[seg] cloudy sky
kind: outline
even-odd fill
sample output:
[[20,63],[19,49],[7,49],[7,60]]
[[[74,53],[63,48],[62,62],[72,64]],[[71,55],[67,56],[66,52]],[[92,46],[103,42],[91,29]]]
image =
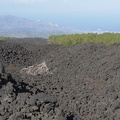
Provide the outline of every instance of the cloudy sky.
[[0,0],[0,15],[13,15],[15,16],[27,18],[35,20],[40,20],[44,22],[50,22],[54,23],[67,25],[73,27],[80,29],[96,30],[97,29],[116,31],[120,30],[120,0]]

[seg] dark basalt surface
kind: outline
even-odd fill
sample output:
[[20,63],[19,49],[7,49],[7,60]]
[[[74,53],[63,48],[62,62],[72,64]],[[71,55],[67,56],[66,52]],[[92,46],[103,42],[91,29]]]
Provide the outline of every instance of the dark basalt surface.
[[[88,43],[84,44],[79,44],[65,47],[56,45],[51,45],[43,44],[35,40],[31,43],[27,42],[18,42],[14,41],[1,41],[0,44],[0,120],[119,120],[120,118],[120,44],[109,45]],[[39,64],[43,62],[44,60],[47,66],[52,74],[43,74],[35,76],[20,73],[20,70],[25,67],[28,67],[35,64]]]

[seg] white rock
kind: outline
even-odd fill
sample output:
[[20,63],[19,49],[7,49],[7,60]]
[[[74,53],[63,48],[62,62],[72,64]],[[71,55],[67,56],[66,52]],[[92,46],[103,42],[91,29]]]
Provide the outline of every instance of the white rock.
[[47,66],[45,61],[40,64],[35,65],[31,66],[30,66],[27,68],[23,68],[20,72],[20,73],[24,73],[30,75],[37,76],[35,75],[46,74],[52,74],[49,70]]

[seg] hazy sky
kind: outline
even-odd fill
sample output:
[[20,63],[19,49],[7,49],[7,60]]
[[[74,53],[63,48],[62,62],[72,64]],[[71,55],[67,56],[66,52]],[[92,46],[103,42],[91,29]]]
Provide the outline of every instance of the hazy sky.
[[100,29],[105,30],[120,31],[120,0],[0,0],[0,15],[14,15],[20,17],[24,17],[26,18],[38,20],[38,19],[44,22],[50,22],[55,23],[68,25],[74,27],[81,29],[89,29],[93,30]]

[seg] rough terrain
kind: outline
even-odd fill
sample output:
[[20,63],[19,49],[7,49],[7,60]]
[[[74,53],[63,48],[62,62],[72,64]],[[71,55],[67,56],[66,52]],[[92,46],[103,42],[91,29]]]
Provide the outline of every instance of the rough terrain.
[[109,45],[88,43],[84,44],[79,44],[71,46],[63,47],[65,46],[49,45],[43,43],[35,40],[30,42],[26,41],[22,42],[17,42],[14,40],[9,41],[0,41],[0,120],[120,120],[120,44]]

